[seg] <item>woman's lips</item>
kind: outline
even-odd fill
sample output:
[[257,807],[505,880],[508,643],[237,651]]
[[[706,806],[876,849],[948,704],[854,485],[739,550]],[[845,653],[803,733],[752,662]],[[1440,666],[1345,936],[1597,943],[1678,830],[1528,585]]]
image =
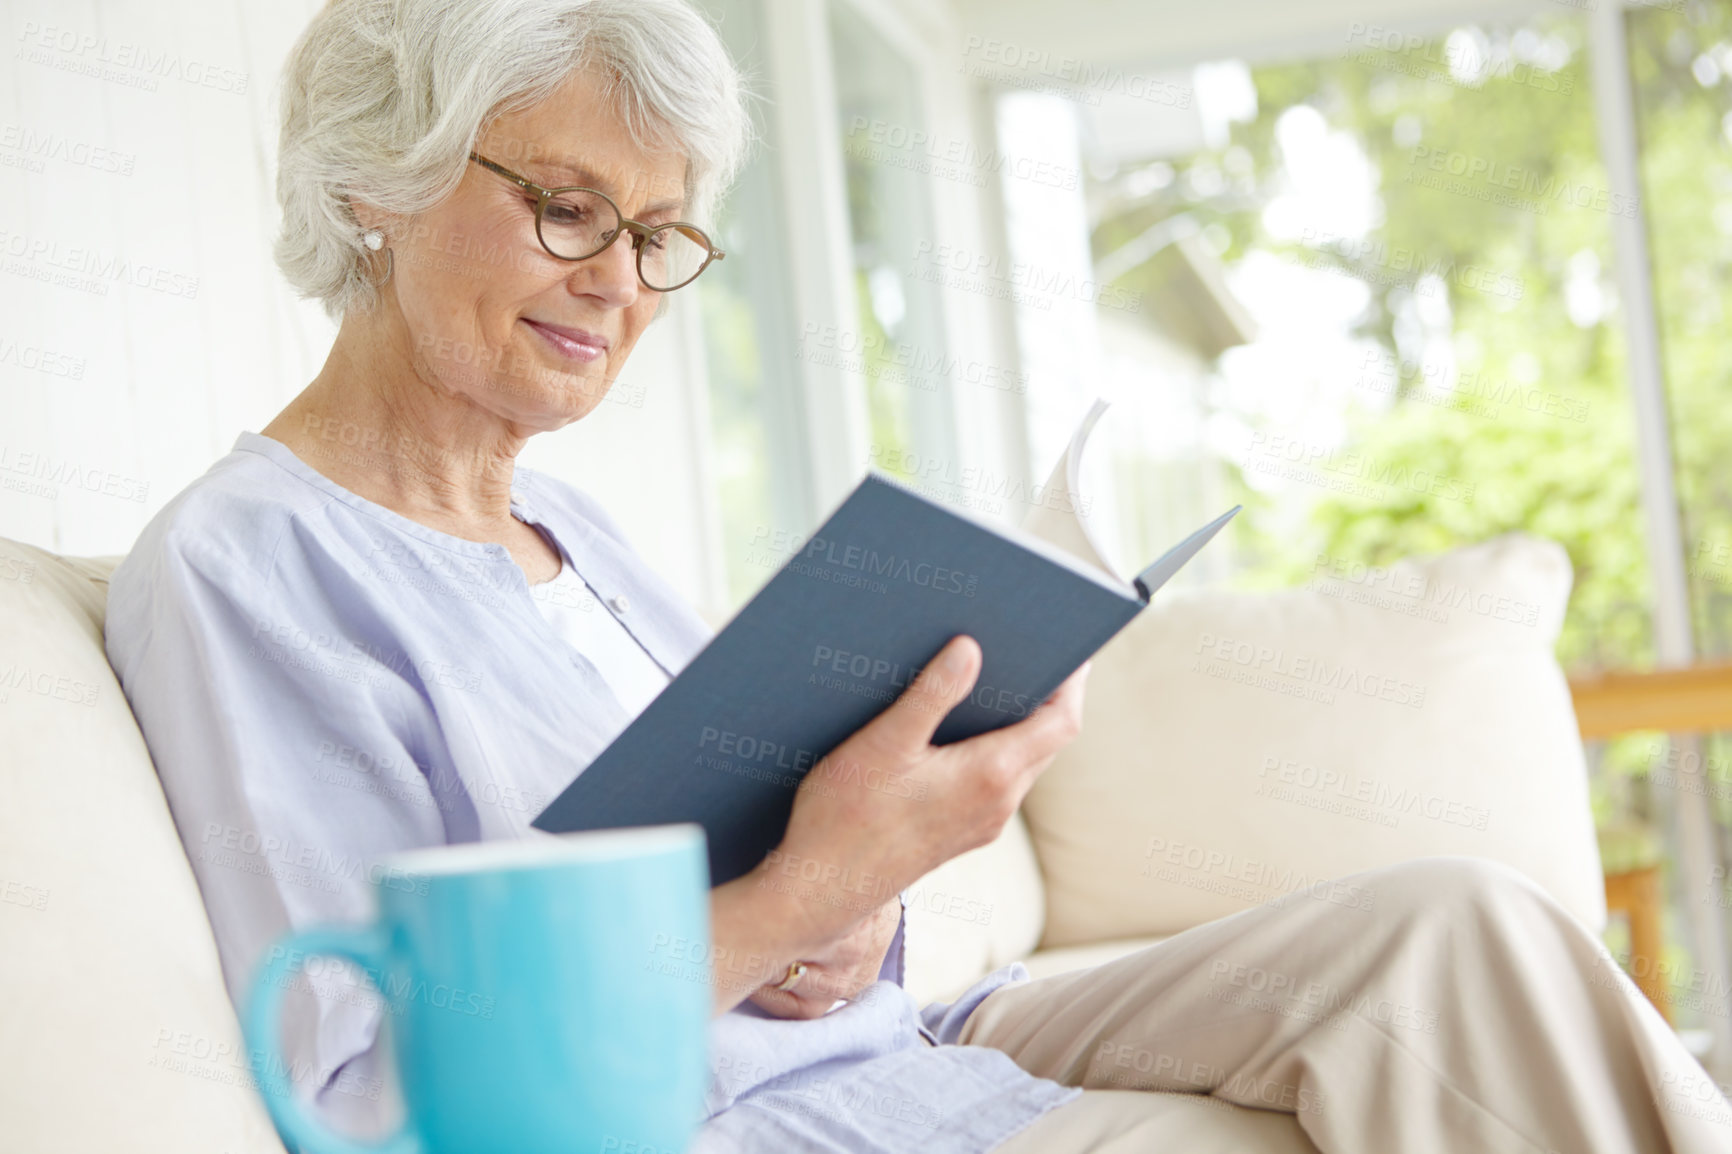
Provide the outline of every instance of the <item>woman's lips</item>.
[[563,357],[587,363],[592,362],[606,354],[610,343],[606,338],[580,329],[544,323],[522,318],[524,322],[540,335],[544,341]]

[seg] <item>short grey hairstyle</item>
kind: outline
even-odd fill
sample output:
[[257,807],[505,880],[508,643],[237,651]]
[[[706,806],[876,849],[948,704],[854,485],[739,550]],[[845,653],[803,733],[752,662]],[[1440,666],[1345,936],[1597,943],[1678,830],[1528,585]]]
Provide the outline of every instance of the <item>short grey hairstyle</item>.
[[715,30],[684,0],[329,0],[294,44],[284,69],[277,191],[284,222],[274,253],[282,273],[303,297],[318,298],[334,319],[377,302],[351,195],[392,215],[413,216],[436,205],[460,184],[477,139],[494,118],[541,102],[579,70],[593,69],[634,141],[648,149],[677,151],[687,158],[685,218],[705,225],[742,161],[751,135],[741,78]]

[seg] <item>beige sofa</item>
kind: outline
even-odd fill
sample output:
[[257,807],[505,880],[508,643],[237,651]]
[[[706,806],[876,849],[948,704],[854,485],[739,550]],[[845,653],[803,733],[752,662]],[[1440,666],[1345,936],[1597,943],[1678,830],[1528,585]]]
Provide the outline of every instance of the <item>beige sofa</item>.
[[[1561,549],[1513,536],[1384,574],[1322,568],[1311,588],[1278,594],[1197,593],[1164,597],[1096,661],[1084,736],[1043,779],[1004,838],[943,868],[910,891],[909,983],[919,998],[944,998],[997,966],[1022,958],[1036,975],[1087,965],[1325,877],[1429,853],[1469,853],[1500,859],[1528,872],[1591,926],[1605,917],[1580,750],[1564,681],[1550,655],[1571,579]],[[282,1150],[255,1095],[198,892],[140,736],[102,653],[107,561],[70,559],[0,539],[0,987],[7,1005],[0,1069],[0,1118],[8,1151],[248,1154]],[[1312,1150],[1290,1118],[1170,1095],[1186,1153]]]

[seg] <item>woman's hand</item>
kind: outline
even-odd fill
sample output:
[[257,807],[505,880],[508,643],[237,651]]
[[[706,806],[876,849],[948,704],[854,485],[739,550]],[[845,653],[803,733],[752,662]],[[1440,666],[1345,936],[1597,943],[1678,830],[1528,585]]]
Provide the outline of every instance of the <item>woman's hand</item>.
[[790,961],[822,958],[900,893],[941,863],[996,838],[1038,776],[1080,729],[1086,664],[1030,715],[1001,729],[939,747],[931,743],[932,734],[951,709],[968,697],[981,668],[981,649],[970,637],[954,637],[892,705],[821,760],[802,781],[783,842],[753,871],[711,891],[716,1012],[724,1012],[786,974]]
[[1050,700],[1013,725],[944,746],[933,746],[931,736],[950,710],[969,696],[983,660],[977,643],[962,635],[948,643],[895,703],[820,761],[802,781],[783,842],[750,876],[759,886],[792,898],[795,915],[814,938],[825,943],[845,934],[885,902],[947,860],[996,838],[1040,773],[1080,730],[1087,664],[1065,682]]
[[822,1016],[839,1000],[851,1000],[876,981],[901,917],[901,901],[893,898],[828,949],[810,958],[803,958],[809,968],[791,992],[778,990],[779,979],[762,987],[751,996],[751,1001],[774,1016],[785,1018],[808,1019]]

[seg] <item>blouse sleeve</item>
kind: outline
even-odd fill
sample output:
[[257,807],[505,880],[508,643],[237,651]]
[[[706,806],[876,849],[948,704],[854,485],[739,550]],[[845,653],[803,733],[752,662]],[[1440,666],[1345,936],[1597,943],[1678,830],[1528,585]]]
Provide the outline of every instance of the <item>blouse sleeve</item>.
[[[292,928],[368,921],[382,854],[460,840],[464,822],[441,784],[456,780],[438,730],[417,713],[422,700],[391,660],[388,632],[356,624],[340,590],[321,586],[315,575],[276,572],[274,560],[260,563],[198,539],[168,538],[127,558],[111,582],[107,650],[148,745],[210,917],[231,998],[244,1008],[255,969],[275,939]],[[288,1071],[297,1088],[336,1124],[357,1120],[364,1126],[379,1114],[382,1070],[375,1044],[382,1012],[377,994],[334,961],[314,961],[286,1000],[284,1024]]]

